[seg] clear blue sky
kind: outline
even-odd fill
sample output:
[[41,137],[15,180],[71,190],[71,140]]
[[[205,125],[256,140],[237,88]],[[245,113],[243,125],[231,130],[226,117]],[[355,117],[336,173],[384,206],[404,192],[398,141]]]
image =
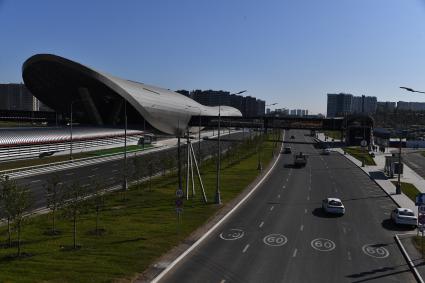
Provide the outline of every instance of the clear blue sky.
[[278,107],[306,108],[313,112],[326,112],[326,92],[345,92],[377,96],[379,100],[425,101],[425,96],[412,95],[400,90],[398,86],[408,86],[425,91],[425,0],[262,0],[169,0],[109,1],[105,0],[39,1],[0,0],[0,82],[21,82],[21,64],[29,57],[37,53],[51,53],[66,57],[105,72],[124,78],[172,89],[220,89],[232,91],[248,90],[247,94],[264,99],[269,103],[278,102]]

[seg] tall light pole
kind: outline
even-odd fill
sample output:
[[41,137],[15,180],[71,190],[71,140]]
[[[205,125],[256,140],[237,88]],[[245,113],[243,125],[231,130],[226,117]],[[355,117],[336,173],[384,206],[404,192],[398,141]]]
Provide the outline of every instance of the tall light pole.
[[[221,204],[220,182],[221,160],[221,156],[220,139],[220,131],[221,111],[221,102],[219,98],[219,103],[218,122],[218,136],[217,140],[218,146],[217,145],[218,150],[217,155],[217,163],[216,170],[217,168],[216,177],[216,183],[215,202],[217,204]],[[244,90],[236,93],[228,94],[231,95],[236,95],[241,94],[247,91],[248,90]]]
[[124,133],[125,134],[124,139],[124,172],[123,189],[125,192],[128,188],[127,171],[127,105],[126,107],[127,103],[126,101],[123,97],[124,101],[124,122],[125,126]]
[[84,99],[77,99],[79,100],[75,100],[71,101],[70,110],[71,114],[70,112],[70,156],[69,158],[71,162],[73,159],[72,155],[73,151],[73,104],[77,102],[82,102],[86,100]]

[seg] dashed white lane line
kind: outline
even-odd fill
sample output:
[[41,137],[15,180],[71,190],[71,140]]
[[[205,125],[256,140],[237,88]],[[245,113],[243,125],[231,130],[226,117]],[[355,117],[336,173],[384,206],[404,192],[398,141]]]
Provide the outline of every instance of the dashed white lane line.
[[34,180],[30,182],[32,183],[36,183],[42,181],[39,179],[38,180]]
[[71,172],[64,175],[68,176],[75,175],[73,174],[75,173]]
[[284,185],[281,187],[284,189],[287,187]]
[[311,200],[310,199],[310,195],[307,196],[307,201]]
[[349,251],[347,251],[347,257],[350,262],[352,260],[351,256],[351,252]]
[[274,206],[271,206],[270,209],[271,212],[274,208]]
[[263,220],[259,225],[259,228],[261,228],[264,224]]
[[345,227],[342,227],[343,233],[346,234],[346,232],[347,232]]
[[277,197],[278,198],[282,197],[281,196],[280,193]]
[[245,253],[249,247],[251,245],[247,244],[244,248],[242,252]]
[[92,178],[96,176],[97,175],[89,175],[88,178]]
[[304,213],[307,214],[307,209],[306,210],[305,208]]
[[297,249],[295,249],[293,253],[292,257],[296,257],[297,253]]
[[227,281],[224,279],[219,282],[221,283],[225,283]]
[[303,231],[304,229],[304,225],[301,225],[300,227],[300,231]]
[[113,169],[113,170],[110,171],[112,172],[117,172],[118,170],[117,169]]

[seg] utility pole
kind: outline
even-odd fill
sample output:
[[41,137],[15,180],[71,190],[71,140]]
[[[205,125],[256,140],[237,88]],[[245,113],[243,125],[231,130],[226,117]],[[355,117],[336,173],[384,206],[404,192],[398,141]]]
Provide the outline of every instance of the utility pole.
[[125,126],[124,133],[124,171],[123,189],[125,192],[128,188],[127,171],[127,105],[126,107],[127,103],[125,99],[124,100],[124,122]]

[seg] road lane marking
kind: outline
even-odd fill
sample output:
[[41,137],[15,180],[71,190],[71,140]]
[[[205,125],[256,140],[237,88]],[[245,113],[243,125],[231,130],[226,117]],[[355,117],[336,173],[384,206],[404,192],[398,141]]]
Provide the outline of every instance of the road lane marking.
[[307,196],[307,201],[311,200],[310,199],[310,195]]
[[346,234],[346,232],[347,232],[345,227],[342,227],[343,233]]
[[[172,269],[184,258],[196,248],[212,233],[227,219],[241,206],[249,199],[252,194],[257,191],[257,189],[261,186],[271,173],[276,167],[281,158],[280,153],[270,168],[257,184],[244,196],[240,202],[239,202],[226,214],[211,228],[205,233],[191,246],[166,267],[166,268],[153,279],[151,283],[157,283]],[[282,142],[280,149],[281,151],[283,148],[283,144]],[[285,131],[283,131],[283,135],[285,135]]]
[[98,167],[96,167],[91,169],[93,170],[91,171],[95,171],[99,169]]
[[295,249],[293,253],[292,257],[296,257],[297,253],[297,249]]
[[264,224],[264,222],[262,221],[259,226],[260,229]]
[[68,176],[75,175],[73,174],[75,173],[71,172],[64,175]]
[[379,244],[367,244],[362,247],[362,251],[367,255],[372,257],[381,259],[389,256],[389,251],[381,245]]
[[303,231],[304,227],[304,225],[301,225],[300,227],[300,231]]
[[97,175],[89,175],[88,178],[92,178],[96,176]]
[[347,252],[347,257],[350,262],[352,260],[350,251]]
[[117,172],[119,170],[116,169],[114,169],[110,171],[114,172]]
[[39,179],[38,180],[34,180],[30,182],[32,183],[36,183],[42,181]]
[[311,247],[319,251],[326,251],[324,252],[332,251],[336,246],[334,242],[328,239],[322,238],[318,238],[311,241]]
[[287,187],[284,185],[281,187],[284,189]]
[[224,279],[219,282],[221,283],[225,283],[227,281]]
[[263,241],[266,245],[275,247],[278,246],[282,246],[286,244],[287,242],[287,237],[281,234],[271,234],[266,236],[263,239]]
[[307,214],[307,209],[306,210],[305,208],[304,213]]
[[242,252],[245,253],[246,252],[250,245],[248,243],[243,250]]
[[282,196],[280,194],[276,197],[280,198]]
[[270,209],[271,212],[274,208],[274,206],[271,206]]
[[244,235],[244,231],[240,229],[230,229],[224,232],[220,233],[219,237],[224,240],[236,240],[242,238]]

